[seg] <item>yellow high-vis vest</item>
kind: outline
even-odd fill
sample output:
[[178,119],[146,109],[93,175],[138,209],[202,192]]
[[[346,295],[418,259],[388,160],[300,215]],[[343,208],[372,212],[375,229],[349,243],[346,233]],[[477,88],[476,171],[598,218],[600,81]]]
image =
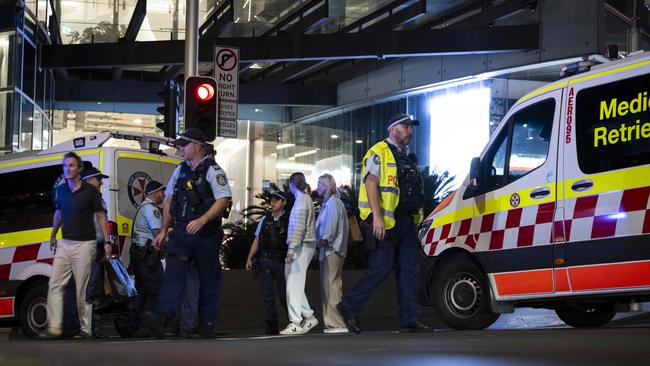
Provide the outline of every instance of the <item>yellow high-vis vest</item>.
[[[366,163],[373,153],[379,157],[381,161],[381,175],[378,190],[380,194],[380,207],[382,211],[383,219],[386,229],[392,229],[395,225],[395,211],[399,203],[399,193],[397,164],[392,152],[386,141],[381,141],[371,147],[364,157],[362,165],[362,177],[366,177]],[[360,210],[360,216],[365,221],[372,213],[368,199],[367,191],[365,186],[362,182],[360,188],[358,205]],[[420,209],[418,214],[414,215],[414,222],[417,226],[422,220],[422,209]]]

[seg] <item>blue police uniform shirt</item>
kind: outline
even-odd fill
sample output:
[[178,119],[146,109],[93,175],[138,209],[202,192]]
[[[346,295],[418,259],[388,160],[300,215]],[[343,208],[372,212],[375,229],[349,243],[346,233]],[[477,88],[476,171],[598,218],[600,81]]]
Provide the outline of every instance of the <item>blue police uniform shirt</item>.
[[[231,190],[225,173],[218,164],[213,165],[208,168],[206,172],[206,179],[210,186],[215,200],[223,198],[231,198],[232,196]],[[165,194],[166,197],[172,197],[174,193],[174,189],[179,175],[180,174],[181,164],[188,164],[192,170],[195,170],[187,160],[177,166],[172,175],[166,187]],[[210,158],[206,156],[203,160]]]
[[159,230],[162,226],[162,216],[159,210],[148,197],[141,205],[134,220],[133,229],[133,242],[139,246],[145,246],[148,240],[154,241],[155,239],[153,234],[153,230]]
[[260,237],[262,229],[263,229],[266,216],[263,216],[258,223],[255,234],[256,237]]

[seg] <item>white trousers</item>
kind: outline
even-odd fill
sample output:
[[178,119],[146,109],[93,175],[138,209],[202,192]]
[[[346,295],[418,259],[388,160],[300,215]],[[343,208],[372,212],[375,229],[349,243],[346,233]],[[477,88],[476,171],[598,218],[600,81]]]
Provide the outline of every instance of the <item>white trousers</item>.
[[96,253],[96,241],[75,241],[62,239],[58,241],[57,248],[53,263],[52,272],[49,282],[47,305],[48,324],[49,328],[57,331],[62,329],[63,315],[63,299],[65,288],[71,276],[74,276],[76,287],[76,299],[81,331],[92,334],[92,314],[93,306],[86,302],[86,290],[91,270],[91,265]]
[[291,264],[287,264],[285,268],[286,282],[286,295],[289,319],[293,324],[300,324],[304,319],[311,318],[314,313],[309,304],[305,291],[306,276],[308,267],[312,259],[316,252],[316,243],[304,243],[298,247],[294,253],[294,260]]

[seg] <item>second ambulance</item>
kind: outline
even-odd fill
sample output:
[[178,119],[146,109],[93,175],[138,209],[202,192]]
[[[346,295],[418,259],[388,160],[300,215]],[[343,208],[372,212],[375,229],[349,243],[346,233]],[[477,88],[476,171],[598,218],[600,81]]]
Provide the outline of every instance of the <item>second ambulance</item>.
[[469,176],[457,191],[436,208],[420,228],[420,239],[424,256],[423,278],[425,303],[436,307],[441,318],[450,327],[458,329],[480,329],[491,325],[501,313],[512,312],[515,307],[538,307],[554,309],[560,318],[569,325],[579,327],[605,325],[619,312],[638,309],[641,302],[650,300],[650,54],[641,54],[592,67],[590,71],[564,79],[532,92],[519,100],[507,114],[478,158],[473,159]]

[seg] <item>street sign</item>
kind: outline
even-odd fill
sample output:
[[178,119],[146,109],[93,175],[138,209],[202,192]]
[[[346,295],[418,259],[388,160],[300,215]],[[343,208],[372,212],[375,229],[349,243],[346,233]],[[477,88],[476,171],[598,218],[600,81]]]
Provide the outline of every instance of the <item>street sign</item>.
[[237,138],[237,118],[239,86],[239,48],[216,46],[215,51],[214,63],[215,77],[217,81],[218,107],[218,127],[217,136]]

